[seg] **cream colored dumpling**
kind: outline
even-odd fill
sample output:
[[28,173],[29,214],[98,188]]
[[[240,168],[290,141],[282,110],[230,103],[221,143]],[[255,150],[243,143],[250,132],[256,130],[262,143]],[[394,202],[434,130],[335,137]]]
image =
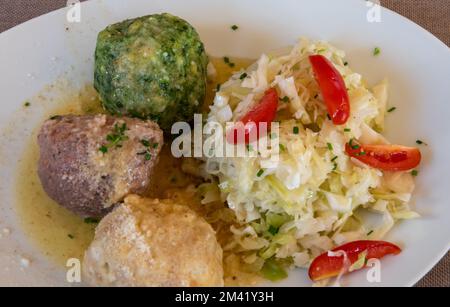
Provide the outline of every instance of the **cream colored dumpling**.
[[130,195],[125,199],[124,204],[118,207],[101,221],[96,230],[95,238],[86,253],[84,258],[83,269],[84,281],[97,286],[223,286],[222,250],[217,241],[214,230],[207,222],[188,207],[176,204],[168,200],[147,199],[134,195]]

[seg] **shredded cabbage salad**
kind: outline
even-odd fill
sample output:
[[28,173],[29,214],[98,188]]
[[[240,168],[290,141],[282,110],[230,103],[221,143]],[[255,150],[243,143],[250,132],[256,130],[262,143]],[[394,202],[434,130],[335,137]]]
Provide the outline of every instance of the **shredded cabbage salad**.
[[[272,87],[277,90],[280,100],[276,120],[280,123],[279,135],[269,135],[264,137],[278,137],[280,146],[280,162],[269,166],[258,154],[251,157],[216,157],[204,158],[203,172],[213,176],[215,182],[206,193],[202,203],[215,202],[219,196],[237,216],[237,222],[230,228],[234,239],[223,248],[238,253],[245,263],[260,271],[267,279],[277,280],[286,276],[284,269],[289,266],[307,267],[314,258],[322,253],[346,242],[364,239],[377,240],[383,238],[398,220],[415,218],[419,215],[412,211],[408,203],[414,188],[414,180],[410,172],[384,172],[367,166],[349,157],[345,152],[345,144],[352,138],[366,144],[385,144],[389,142],[379,133],[383,130],[388,96],[388,82],[385,80],[370,89],[360,74],[353,72],[345,61],[345,53],[325,42],[312,42],[302,38],[295,46],[261,56],[258,61],[246,70],[235,73],[217,92],[208,116],[208,122],[218,122],[224,125],[228,121],[236,122],[259,100],[267,89]],[[327,110],[307,57],[313,54],[321,54],[330,60],[341,74],[347,87],[351,105],[350,118],[344,126],[335,126],[327,116]],[[214,192],[218,186],[220,193]]]

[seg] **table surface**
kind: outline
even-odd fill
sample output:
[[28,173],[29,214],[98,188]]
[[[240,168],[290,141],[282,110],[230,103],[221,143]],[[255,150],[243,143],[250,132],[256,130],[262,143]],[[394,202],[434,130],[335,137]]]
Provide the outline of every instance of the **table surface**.
[[[450,47],[450,0],[381,0],[382,5],[410,19],[423,27],[432,33]],[[12,27],[35,17],[57,9],[66,5],[67,0],[0,0],[0,33]],[[450,287],[450,254],[449,253],[415,286],[424,287]]]

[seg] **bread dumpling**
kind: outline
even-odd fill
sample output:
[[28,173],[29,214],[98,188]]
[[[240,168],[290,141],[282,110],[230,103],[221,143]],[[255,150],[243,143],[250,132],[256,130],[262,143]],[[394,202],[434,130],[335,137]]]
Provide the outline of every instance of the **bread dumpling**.
[[125,198],[124,204],[117,207],[100,222],[96,230],[95,238],[85,254],[83,266],[84,281],[96,286],[223,286],[222,249],[217,241],[215,232],[207,222],[186,206],[177,204],[170,200],[163,200],[143,198],[136,195],[131,195]]

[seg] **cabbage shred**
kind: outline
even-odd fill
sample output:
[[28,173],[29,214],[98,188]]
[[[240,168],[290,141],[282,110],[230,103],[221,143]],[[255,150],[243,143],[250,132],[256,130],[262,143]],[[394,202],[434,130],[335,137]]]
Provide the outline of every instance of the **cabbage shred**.
[[[419,217],[410,208],[409,203],[414,187],[413,176],[407,172],[384,172],[369,167],[348,157],[345,152],[345,144],[353,139],[368,144],[385,144],[389,142],[379,133],[383,130],[388,96],[388,82],[384,80],[372,88],[367,85],[359,74],[352,71],[345,60],[345,53],[325,42],[312,42],[302,38],[295,46],[261,56],[257,62],[245,71],[236,72],[218,91],[208,117],[208,122],[218,122],[225,126],[226,121],[238,121],[262,96],[270,86],[276,89],[280,98],[277,120],[280,124],[279,135],[269,137],[277,137],[281,148],[279,164],[267,165],[259,154],[245,158],[204,158],[203,172],[212,175],[220,191],[220,196],[235,213],[237,221],[232,227],[233,239],[224,249],[240,255],[243,262],[258,269],[268,278],[277,280],[286,276],[281,266],[307,267],[316,256],[346,242],[363,239],[382,239],[398,220]],[[342,75],[348,90],[351,106],[351,116],[344,126],[335,126],[329,118],[317,83],[314,78],[308,57],[313,54],[321,54],[330,60]]]

